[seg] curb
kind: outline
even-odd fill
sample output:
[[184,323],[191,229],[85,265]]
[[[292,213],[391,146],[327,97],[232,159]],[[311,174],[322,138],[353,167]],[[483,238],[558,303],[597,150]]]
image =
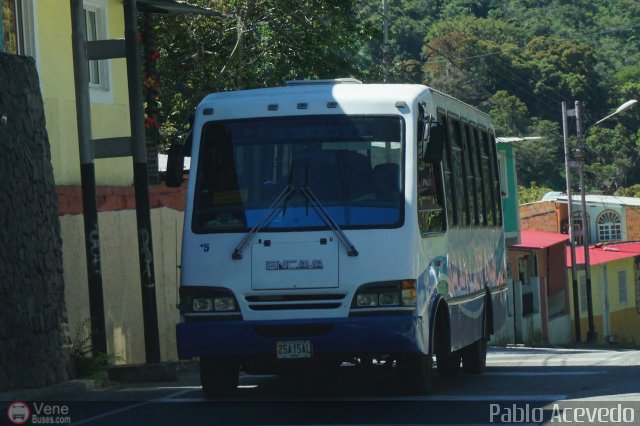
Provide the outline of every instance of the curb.
[[[139,383],[176,381],[181,373],[198,372],[198,363],[191,361],[178,361],[155,364],[130,364],[109,367],[106,371],[109,379],[121,383]],[[66,395],[92,391],[99,387],[94,379],[76,379],[40,388],[19,389],[4,391],[0,391],[0,402],[17,401],[54,400]]]
[[159,363],[157,364],[132,364],[113,366],[106,369],[109,379],[121,383],[136,383],[177,381],[177,365],[174,363]]
[[95,381],[90,379],[78,379],[56,384],[48,387],[28,389],[22,389],[0,392],[0,401],[19,401],[23,400],[27,401],[42,400],[49,400],[56,399],[62,396],[74,393],[85,392],[95,389]]

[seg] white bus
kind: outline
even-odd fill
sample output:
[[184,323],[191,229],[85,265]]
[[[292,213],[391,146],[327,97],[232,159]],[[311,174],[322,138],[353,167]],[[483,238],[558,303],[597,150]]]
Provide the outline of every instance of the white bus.
[[359,364],[385,364],[394,368],[410,392],[428,391],[433,355],[440,375],[457,373],[461,365],[466,372],[479,373],[485,368],[488,337],[505,322],[506,306],[504,234],[493,128],[487,115],[443,93],[422,85],[363,84],[353,79],[321,81],[295,81],[281,87],[210,94],[197,107],[192,129],[191,169],[187,192],[181,264],[180,305],[181,322],[176,326],[179,358],[199,357],[201,381],[205,395],[227,394],[237,388],[239,369],[247,373],[286,372],[302,366],[329,367],[348,362]]

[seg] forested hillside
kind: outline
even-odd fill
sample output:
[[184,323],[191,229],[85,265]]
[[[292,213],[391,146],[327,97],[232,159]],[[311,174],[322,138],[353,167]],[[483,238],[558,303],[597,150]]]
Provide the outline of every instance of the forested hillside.
[[[390,82],[426,84],[455,96],[491,114],[496,124],[498,136],[528,135],[543,136],[540,140],[518,143],[518,183],[527,187],[533,185],[560,190],[564,188],[564,160],[561,123],[561,102],[566,101],[571,109],[575,100],[582,101],[585,128],[609,113],[626,100],[640,98],[640,3],[636,0],[388,0]],[[203,94],[213,91],[280,85],[287,79],[355,77],[367,82],[383,81],[382,28],[382,0],[190,0],[223,13],[220,17],[163,17],[155,22],[158,33],[162,133],[167,135],[192,109]],[[587,131],[587,185],[590,191],[634,195],[632,186],[640,183],[640,107],[635,107]]]

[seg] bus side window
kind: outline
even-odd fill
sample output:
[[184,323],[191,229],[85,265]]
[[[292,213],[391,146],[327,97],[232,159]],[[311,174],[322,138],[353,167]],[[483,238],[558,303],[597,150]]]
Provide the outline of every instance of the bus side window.
[[443,124],[445,129],[444,134],[444,143],[442,161],[442,168],[444,185],[444,189],[446,208],[446,215],[449,226],[459,224],[459,220],[456,205],[456,201],[454,193],[455,188],[454,183],[454,179],[451,168],[451,145],[448,130],[448,121],[445,114],[438,113],[438,121]]
[[446,220],[444,208],[444,197],[443,178],[441,170],[441,162],[434,163],[423,160],[422,155],[426,141],[420,138],[417,142],[417,181],[418,203],[418,220],[421,233],[424,236],[428,234],[444,232],[446,229]]
[[478,128],[474,127],[472,130],[473,139],[472,147],[476,173],[476,191],[478,195],[479,225],[483,226],[487,226],[487,202],[483,188],[482,158],[481,153],[482,150],[480,145],[481,141]]
[[491,155],[493,167],[493,189],[495,206],[496,216],[496,225],[501,227],[502,223],[501,191],[498,166],[497,162],[496,143],[494,136],[490,134],[490,141]]
[[470,214],[470,219],[471,225],[479,225],[479,206],[477,194],[478,194],[478,190],[476,187],[476,181],[475,177],[477,176],[474,159],[474,142],[471,138],[469,123],[463,123],[464,157],[464,161],[466,176],[465,175],[466,180],[467,198],[469,202]]
[[418,158],[418,218],[420,229],[422,235],[438,232],[442,232],[446,230],[446,223],[443,205],[442,176],[439,172],[440,163],[436,164],[425,162]]
[[496,218],[496,213],[495,204],[496,206],[495,195],[493,189],[493,182],[494,178],[493,176],[491,156],[491,150],[488,136],[485,130],[481,130],[480,134],[481,138],[481,165],[483,184],[483,190],[484,198],[486,201],[486,225],[491,226],[496,226],[495,216]]
[[451,163],[450,163],[454,186],[453,190],[454,200],[454,206],[457,213],[457,225],[464,226],[470,224],[466,186],[466,176],[463,161],[463,150],[459,119],[449,118],[449,139],[450,141]]

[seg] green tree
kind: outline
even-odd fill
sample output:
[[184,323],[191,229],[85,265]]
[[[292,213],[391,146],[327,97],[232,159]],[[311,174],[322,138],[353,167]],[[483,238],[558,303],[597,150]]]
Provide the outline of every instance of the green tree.
[[[391,81],[403,83],[422,83],[420,70],[407,71],[407,67],[412,68],[412,62],[420,60],[424,37],[428,29],[436,20],[439,14],[440,1],[426,0],[388,0],[388,24],[389,48],[391,67]],[[382,45],[383,41],[383,25],[381,0],[354,0],[357,13],[356,18],[358,27],[362,29],[360,35],[356,40],[358,51],[357,61],[363,75],[367,81],[382,81],[383,69]]]
[[[493,115],[499,133],[543,136],[540,140],[516,144],[519,179],[527,187],[533,180],[544,187],[564,188],[564,160],[561,136],[561,102],[583,101],[584,124],[602,117],[626,100],[639,97],[640,87],[640,1],[630,0],[388,0],[391,82],[425,83],[459,98]],[[277,85],[288,79],[353,76],[367,82],[380,82],[382,78],[382,17],[381,0],[190,0],[223,13],[220,17],[184,16],[167,15],[157,19],[156,26],[161,56],[158,67],[161,84],[161,131],[165,138],[207,92]],[[616,118],[621,128],[610,133],[593,130],[588,136],[587,180],[590,188],[610,192],[622,185],[628,187],[640,182],[640,149],[637,132],[640,108]]]
[[543,187],[556,189],[565,188],[564,165],[564,148],[559,124],[554,122],[534,119],[532,124],[529,128],[528,134],[541,137],[537,139],[515,143],[516,169],[518,180],[523,186],[528,187],[534,182],[538,182]]
[[614,129],[599,127],[592,128],[586,139],[587,156],[586,175],[588,179],[587,187],[600,189],[607,194],[612,194],[619,188],[630,184],[629,178],[631,170],[637,162],[636,145],[635,135],[630,135],[622,125],[618,124]]
[[540,201],[545,194],[552,191],[550,188],[544,187],[539,187],[535,181],[532,181],[529,187],[518,185],[518,195],[520,204],[525,204]]
[[495,93],[489,100],[489,104],[490,108],[489,113],[493,120],[496,130],[496,134],[500,136],[509,136],[522,135],[527,132],[529,124],[529,115],[527,107],[521,100],[505,91],[501,90]]
[[640,184],[636,184],[626,188],[618,188],[618,189],[615,193],[615,195],[619,196],[630,197],[640,198]]
[[280,85],[286,80],[297,79],[346,77],[359,74],[353,59],[355,52],[355,39],[362,34],[354,18],[355,14],[352,1],[294,0],[235,0],[223,1],[191,0],[203,6],[212,7],[221,13],[219,17],[172,15],[160,17],[155,24],[161,59],[158,63],[158,70],[161,77],[161,111],[165,121],[163,132],[165,139],[174,129],[178,123],[187,117],[204,95],[209,92]]
[[[444,20],[435,24],[430,28],[425,41],[423,56],[426,60],[423,67],[425,83],[453,95],[467,102],[485,109],[487,100],[498,90],[505,90],[520,97],[519,89],[521,84],[518,70],[514,66],[510,53],[518,49],[520,44],[524,44],[525,36],[516,25],[490,18],[485,19],[468,16],[461,18]],[[511,80],[503,77],[516,75]]]
[[[592,104],[599,98],[598,87],[600,80],[592,65],[597,62],[594,51],[589,45],[569,40],[564,40],[541,36],[531,39],[522,53],[522,66],[529,70],[533,92],[537,101],[532,109],[538,116],[549,119],[557,119],[560,101],[573,99],[580,100],[587,104]],[[555,108],[548,108],[557,100]]]

